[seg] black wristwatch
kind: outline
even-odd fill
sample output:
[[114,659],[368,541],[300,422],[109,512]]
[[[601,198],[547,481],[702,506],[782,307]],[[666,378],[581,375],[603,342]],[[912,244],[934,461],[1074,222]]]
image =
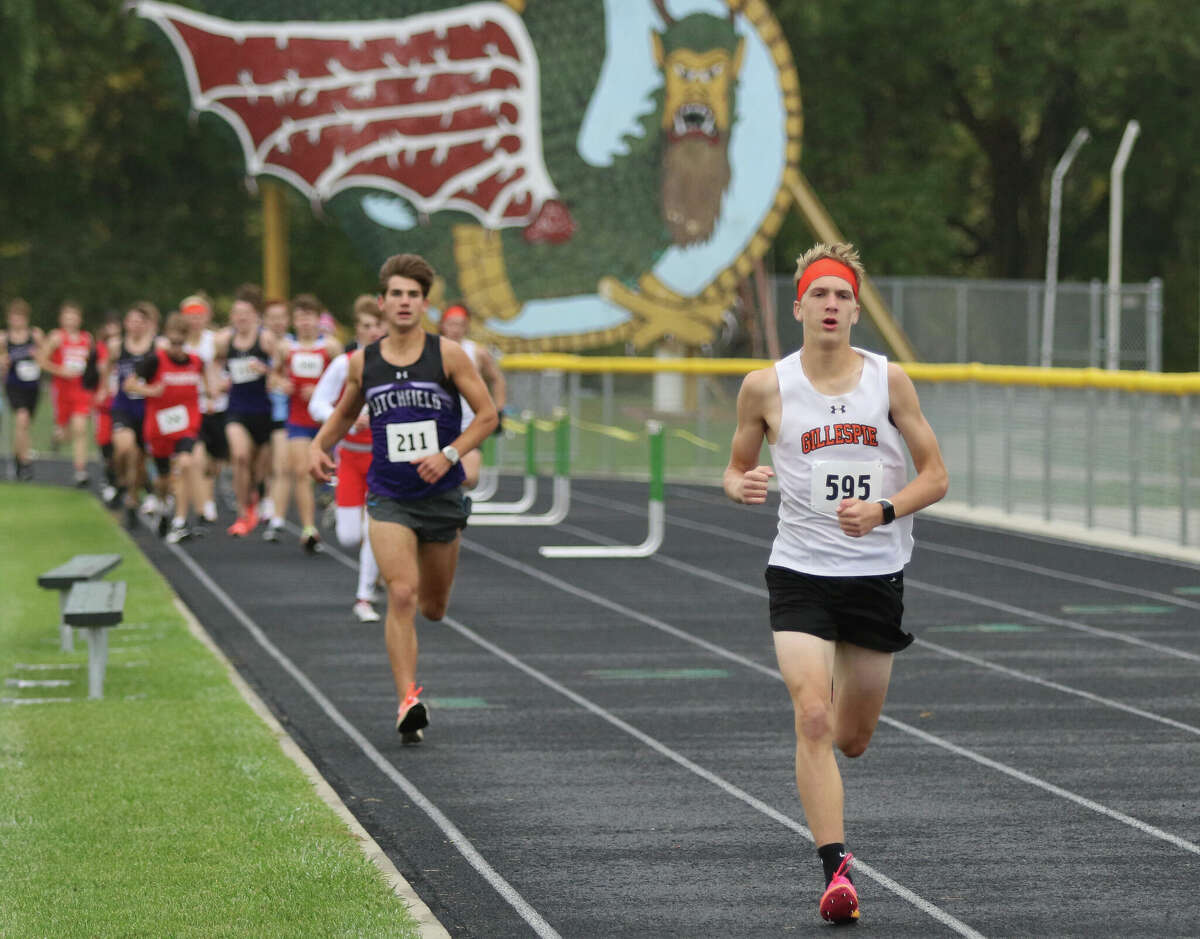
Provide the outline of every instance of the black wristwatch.
[[876,501],[882,506],[883,513],[882,524],[886,525],[891,523],[895,520],[896,516],[895,510],[893,505],[888,499],[881,499]]

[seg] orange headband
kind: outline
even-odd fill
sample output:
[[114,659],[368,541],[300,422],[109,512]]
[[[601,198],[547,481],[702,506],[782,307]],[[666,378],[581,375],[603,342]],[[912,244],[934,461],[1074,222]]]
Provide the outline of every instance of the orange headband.
[[209,307],[201,301],[190,301],[183,305],[180,312],[186,315],[202,315],[209,312]]
[[442,314],[442,322],[456,317],[469,318],[467,311],[462,306],[454,305],[449,307]]
[[815,261],[806,268],[797,285],[797,300],[801,299],[810,284],[819,277],[829,275],[836,276],[848,282],[851,286],[856,300],[858,299],[859,287],[857,278],[853,270],[847,265],[833,258],[824,257]]

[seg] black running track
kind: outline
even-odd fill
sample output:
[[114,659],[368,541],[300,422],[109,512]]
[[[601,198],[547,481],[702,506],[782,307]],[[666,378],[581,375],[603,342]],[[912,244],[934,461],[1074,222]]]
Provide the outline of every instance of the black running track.
[[[453,936],[773,937],[829,930],[816,913],[821,873],[794,788],[792,715],[774,661],[762,575],[774,526],[774,507],[734,507],[713,488],[668,486],[666,543],[646,560],[546,560],[536,550],[546,543],[638,543],[647,532],[645,485],[576,480],[568,521],[556,528],[468,528],[448,619],[420,623],[420,678],[433,720],[424,745],[402,748],[394,731],[395,700],[380,625],[363,626],[351,617],[356,551],[305,557],[293,536],[277,545],[216,534],[170,548],[142,530],[137,541]],[[1191,565],[921,519],[906,588],[906,624],[920,639],[898,659],[882,723],[865,757],[843,761],[848,836],[864,913],[856,929],[888,936],[1200,936],[1200,573]],[[517,480],[505,479],[499,498],[516,497]]]

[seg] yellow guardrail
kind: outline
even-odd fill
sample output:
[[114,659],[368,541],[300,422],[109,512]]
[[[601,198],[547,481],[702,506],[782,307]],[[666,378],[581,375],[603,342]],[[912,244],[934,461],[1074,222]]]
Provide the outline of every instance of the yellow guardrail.
[[[1185,395],[1200,393],[1200,373],[1154,373],[1142,371],[1109,371],[1093,368],[1043,368],[1020,366],[986,365],[980,363],[940,364],[901,362],[900,364],[914,381],[945,382],[973,382],[989,384],[1071,388],[1111,389],[1147,393]],[[510,371],[540,371],[555,370],[585,374],[637,374],[672,373],[699,375],[736,376],[773,364],[770,360],[737,358],[679,358],[592,356],[564,354],[514,354],[503,358],[503,369]]]

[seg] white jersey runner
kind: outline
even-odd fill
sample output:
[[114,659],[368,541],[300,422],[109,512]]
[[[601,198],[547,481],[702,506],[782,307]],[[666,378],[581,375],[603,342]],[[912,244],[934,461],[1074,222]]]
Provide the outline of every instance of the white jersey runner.
[[871,501],[890,497],[907,483],[908,474],[905,443],[889,417],[890,403],[886,357],[855,348],[864,361],[860,382],[849,394],[830,396],[816,390],[803,372],[799,350],[774,365],[782,400],[778,440],[769,448],[781,495],[778,528],[768,563],[799,572],[824,576],[858,576],[888,574],[901,570],[910,559],[913,545],[911,516],[897,518],[892,524],[879,526],[859,539],[842,533],[836,519],[836,508],[844,497]]

